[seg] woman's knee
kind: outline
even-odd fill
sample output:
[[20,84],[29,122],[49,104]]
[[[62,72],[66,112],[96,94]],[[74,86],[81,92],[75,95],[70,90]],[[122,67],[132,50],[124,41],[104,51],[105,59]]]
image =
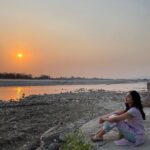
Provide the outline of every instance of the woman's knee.
[[121,130],[128,129],[129,128],[125,121],[119,121],[117,122],[116,123],[116,127]]
[[112,123],[107,121],[103,124],[103,129],[105,132],[109,132],[110,130],[116,126],[116,123]]

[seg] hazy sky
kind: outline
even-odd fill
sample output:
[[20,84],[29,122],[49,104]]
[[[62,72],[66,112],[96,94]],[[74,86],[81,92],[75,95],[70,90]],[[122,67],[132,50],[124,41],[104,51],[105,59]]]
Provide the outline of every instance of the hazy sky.
[[[0,72],[18,72],[31,73],[35,75],[46,74],[59,77],[60,76],[74,76],[114,78],[150,77],[150,0],[1,0],[0,3]],[[17,55],[18,53],[22,53],[23,57],[18,59]]]

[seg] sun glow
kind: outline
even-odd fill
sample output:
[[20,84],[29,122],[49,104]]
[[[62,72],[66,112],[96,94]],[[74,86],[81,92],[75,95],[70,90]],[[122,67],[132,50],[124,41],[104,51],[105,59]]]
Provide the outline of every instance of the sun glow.
[[22,53],[18,53],[17,56],[18,58],[22,58],[23,56],[23,54]]

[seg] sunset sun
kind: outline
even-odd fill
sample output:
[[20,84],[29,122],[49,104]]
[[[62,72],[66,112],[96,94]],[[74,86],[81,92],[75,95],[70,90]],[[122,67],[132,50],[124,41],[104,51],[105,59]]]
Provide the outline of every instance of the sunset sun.
[[23,56],[23,54],[22,53],[18,53],[17,56],[18,58],[22,58]]

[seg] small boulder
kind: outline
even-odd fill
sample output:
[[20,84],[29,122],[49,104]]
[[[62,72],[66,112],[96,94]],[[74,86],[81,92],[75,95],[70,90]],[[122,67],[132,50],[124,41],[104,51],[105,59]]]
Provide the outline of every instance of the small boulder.
[[147,82],[147,89],[149,93],[150,91],[150,82]]
[[57,125],[53,127],[52,127],[44,133],[42,135],[40,139],[40,148],[39,146],[38,150],[59,150],[60,144],[61,143],[65,142],[65,139],[66,135],[72,132],[74,132],[75,128],[76,127],[72,124],[68,124],[66,125]]
[[147,96],[142,98],[142,103],[144,107],[150,107],[150,94],[149,92]]

